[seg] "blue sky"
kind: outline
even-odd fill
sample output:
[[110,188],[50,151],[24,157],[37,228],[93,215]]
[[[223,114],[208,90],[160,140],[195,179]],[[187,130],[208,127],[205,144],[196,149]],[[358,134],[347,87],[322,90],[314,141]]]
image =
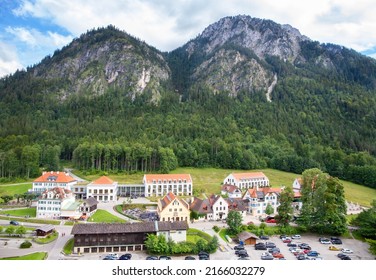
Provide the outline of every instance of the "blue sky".
[[144,41],[162,51],[170,51],[182,45],[202,32],[204,28],[223,17],[243,14],[258,18],[269,19],[281,24],[289,24],[298,29],[302,34],[322,43],[333,43],[354,49],[364,54],[376,58],[376,24],[375,16],[376,12],[376,6],[373,0],[261,0],[160,0],[36,0],[0,0],[0,77],[10,74],[17,70],[39,63],[45,56],[52,55],[54,51],[70,43],[72,39],[93,28],[106,26],[111,24]]

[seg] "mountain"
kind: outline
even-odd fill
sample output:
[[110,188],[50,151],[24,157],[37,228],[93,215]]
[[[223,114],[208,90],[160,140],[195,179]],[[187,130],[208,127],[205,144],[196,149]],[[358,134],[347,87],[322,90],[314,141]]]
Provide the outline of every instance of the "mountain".
[[154,98],[159,98],[158,86],[170,78],[170,71],[166,62],[163,57],[161,52],[131,36],[124,32],[118,30],[111,25],[106,28],[101,28],[87,32],[72,42],[61,50],[56,51],[52,57],[48,56],[39,64],[28,70],[28,74],[38,79],[42,79],[46,81],[51,81],[54,86],[51,91],[62,99],[73,93],[79,94],[85,92],[89,92],[94,95],[98,94],[102,94],[110,88],[120,88],[129,92],[127,93],[133,98],[141,92],[148,90],[154,93]]
[[299,173],[308,168],[317,167],[334,176],[375,187],[376,161],[376,61],[345,47],[332,44],[322,44],[303,35],[295,28],[268,20],[241,15],[233,17],[226,17],[209,26],[195,38],[171,52],[162,52],[142,41],[112,26],[90,30],[38,64],[0,80],[0,178],[39,175],[39,168],[57,169],[60,159],[72,161],[75,166],[87,172],[115,172],[119,171],[168,172],[178,165],[200,167],[207,166],[238,169],[274,168]]
[[[332,44],[324,45],[310,39],[289,25],[281,25],[269,20],[265,20],[246,16],[238,16],[224,18],[206,28],[200,35],[183,46],[170,53],[170,66],[173,71],[172,75],[175,79],[175,85],[179,90],[184,91],[192,85],[198,83],[209,88],[214,92],[225,91],[234,96],[241,91],[251,92],[258,91],[264,92],[268,100],[272,100],[270,95],[277,82],[283,68],[298,68],[315,72],[319,71],[324,75],[329,74],[352,81],[358,82],[365,86],[375,88],[375,80],[376,61],[341,46]],[[305,75],[302,71],[299,75]],[[290,75],[293,70],[289,69]]]

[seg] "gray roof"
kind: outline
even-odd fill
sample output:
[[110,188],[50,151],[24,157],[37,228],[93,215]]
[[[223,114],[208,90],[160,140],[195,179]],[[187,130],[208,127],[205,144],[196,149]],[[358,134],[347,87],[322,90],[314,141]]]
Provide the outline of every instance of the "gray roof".
[[188,224],[184,221],[180,221],[178,222],[147,222],[125,223],[101,223],[79,224],[75,224],[72,229],[72,234],[95,234],[118,233],[134,233],[155,232],[159,229],[158,231],[175,230],[184,230],[188,229]]
[[244,231],[238,234],[238,236],[239,240],[243,240],[242,241],[246,240],[250,238],[259,239],[256,235],[250,232]]
[[41,226],[35,229],[37,230],[44,231],[42,232],[47,232],[51,231],[55,229],[55,226],[53,225],[45,225]]
[[85,203],[86,203],[86,205],[90,207],[90,206],[97,205],[98,203],[98,202],[94,197],[90,197],[86,199],[82,202]]

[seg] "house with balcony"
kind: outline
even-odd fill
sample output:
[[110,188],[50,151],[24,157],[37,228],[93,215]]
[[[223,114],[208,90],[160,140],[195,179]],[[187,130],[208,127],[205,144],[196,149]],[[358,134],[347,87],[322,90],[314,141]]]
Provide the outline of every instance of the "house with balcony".
[[202,199],[194,197],[191,201],[189,205],[191,211],[197,212],[199,216],[199,220],[219,220],[226,219],[229,211],[227,202],[222,196],[218,195],[212,195],[206,199]]

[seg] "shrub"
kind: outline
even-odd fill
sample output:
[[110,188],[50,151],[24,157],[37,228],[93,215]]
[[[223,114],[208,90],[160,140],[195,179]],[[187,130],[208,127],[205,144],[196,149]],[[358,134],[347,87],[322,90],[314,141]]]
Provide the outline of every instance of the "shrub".
[[214,227],[213,225],[213,230],[218,233],[220,230],[220,228],[219,227],[215,225]]
[[25,249],[29,248],[33,245],[32,244],[31,242],[26,240],[26,241],[23,242],[20,246],[20,248]]

